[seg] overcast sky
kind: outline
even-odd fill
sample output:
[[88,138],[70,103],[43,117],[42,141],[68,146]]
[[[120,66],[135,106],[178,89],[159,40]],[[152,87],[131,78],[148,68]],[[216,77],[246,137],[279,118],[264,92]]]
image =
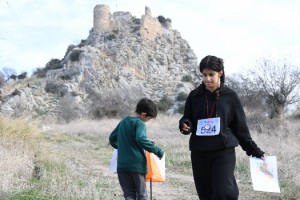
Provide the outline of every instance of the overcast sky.
[[225,63],[225,72],[230,73],[240,72],[248,69],[259,59],[263,57],[286,57],[295,65],[300,65],[300,57],[299,53],[300,41],[300,1],[296,0],[177,0],[170,1],[162,0],[47,0],[0,0],[0,68],[6,67],[15,69],[18,73],[26,71],[31,73],[36,67],[43,67],[52,58],[62,59],[69,44],[79,44],[81,39],[86,39],[93,24],[93,9],[98,4],[105,4],[109,5],[111,12],[120,11],[129,11],[134,16],[141,18],[145,11],[145,5],[151,8],[153,18],[161,15],[172,20],[172,27],[180,32],[182,37],[187,40],[197,56],[199,61],[206,55],[215,55],[224,59]]

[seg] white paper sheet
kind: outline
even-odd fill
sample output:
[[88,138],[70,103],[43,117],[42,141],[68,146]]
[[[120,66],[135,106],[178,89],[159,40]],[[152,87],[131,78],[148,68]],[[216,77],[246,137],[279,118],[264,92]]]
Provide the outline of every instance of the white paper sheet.
[[279,185],[277,169],[277,163],[276,156],[266,156],[264,160],[256,158],[250,158],[250,169],[253,187],[253,189],[258,191],[273,192],[280,193],[280,189]]
[[119,150],[115,149],[113,151],[111,162],[109,168],[110,172],[116,173],[117,171],[117,161],[118,151]]

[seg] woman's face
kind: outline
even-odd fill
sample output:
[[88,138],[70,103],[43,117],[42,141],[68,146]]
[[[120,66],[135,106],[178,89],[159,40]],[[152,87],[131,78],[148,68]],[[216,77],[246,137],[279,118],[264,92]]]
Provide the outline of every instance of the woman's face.
[[204,69],[202,72],[203,81],[207,89],[212,92],[219,88],[219,82],[220,78],[223,74],[223,71],[218,72],[210,69]]

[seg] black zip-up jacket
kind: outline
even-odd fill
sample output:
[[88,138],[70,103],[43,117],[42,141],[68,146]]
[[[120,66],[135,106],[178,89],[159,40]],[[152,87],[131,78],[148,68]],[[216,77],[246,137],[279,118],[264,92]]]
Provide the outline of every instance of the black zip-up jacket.
[[[190,132],[192,133],[190,137],[189,146],[190,150],[193,151],[209,152],[223,150],[230,148],[236,147],[240,144],[243,150],[249,155],[260,158],[264,155],[264,152],[260,150],[252,139],[246,121],[246,117],[242,106],[236,92],[227,87],[225,87],[220,91],[218,100],[215,100],[216,93],[212,93],[208,90],[203,91],[202,85],[190,92],[185,104],[184,116],[179,120],[179,128],[182,133],[182,124],[185,123],[191,127]],[[198,120],[209,117],[220,117],[220,134],[216,136],[197,136],[196,133]],[[184,134],[190,134],[188,133],[184,132]]]

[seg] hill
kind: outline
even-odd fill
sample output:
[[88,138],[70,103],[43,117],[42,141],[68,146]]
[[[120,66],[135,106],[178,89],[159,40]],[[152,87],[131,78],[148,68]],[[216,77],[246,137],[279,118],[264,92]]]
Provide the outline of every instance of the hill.
[[138,99],[146,96],[158,102],[167,100],[171,101],[170,106],[164,109],[171,113],[176,113],[183,104],[175,100],[180,94],[189,92],[198,80],[196,72],[198,62],[196,56],[187,41],[183,39],[177,30],[172,29],[171,20],[162,16],[152,17],[150,8],[146,7],[144,15],[139,19],[127,12],[116,12],[111,14],[108,5],[96,5],[94,11],[94,24],[88,37],[76,45],[69,45],[63,59],[53,59],[43,68],[38,70],[29,78],[15,81],[1,89],[1,112],[6,115],[17,117],[22,115],[31,116],[35,118],[46,118],[50,116],[67,121],[79,118],[95,118],[103,116],[123,114],[129,111]]

